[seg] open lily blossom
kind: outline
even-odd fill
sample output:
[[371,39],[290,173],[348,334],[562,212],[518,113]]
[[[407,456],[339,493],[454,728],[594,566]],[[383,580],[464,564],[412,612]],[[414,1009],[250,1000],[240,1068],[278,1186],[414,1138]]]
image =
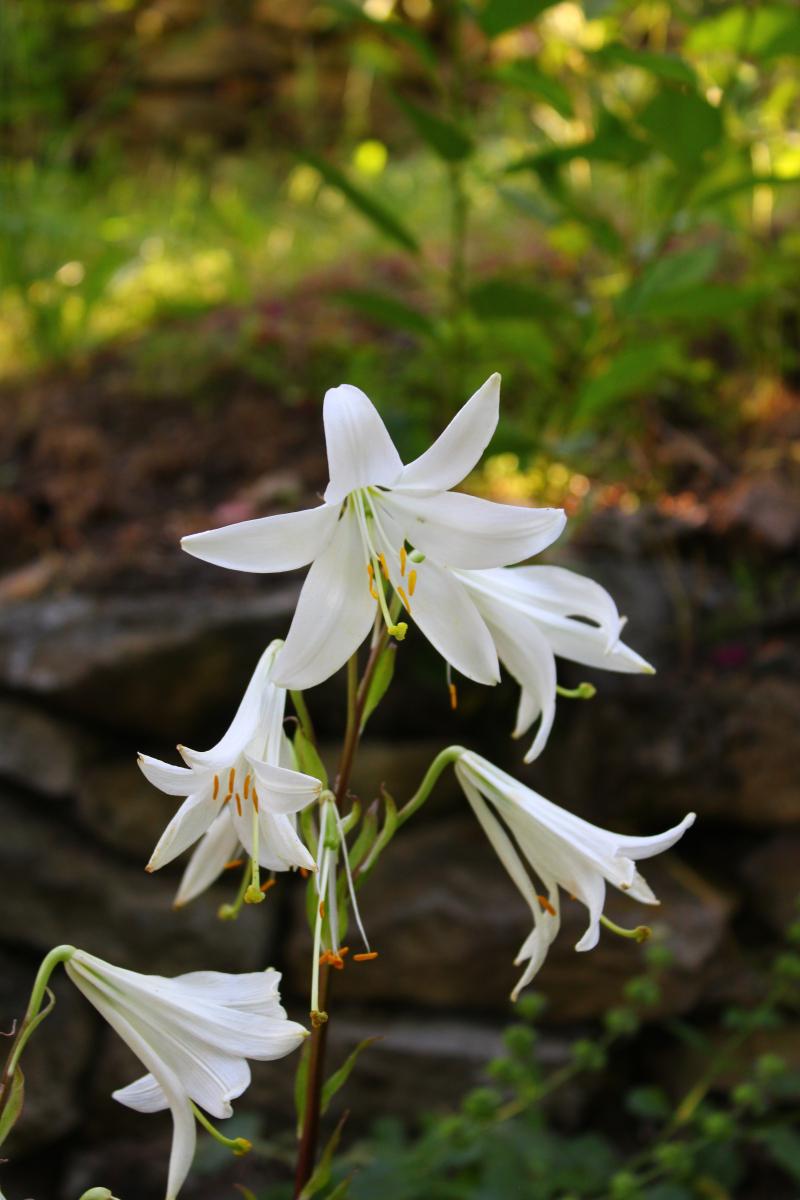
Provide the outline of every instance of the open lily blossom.
[[296,1049],[308,1034],[301,1024],[288,1020],[279,999],[280,974],[272,969],[246,974],[227,974],[202,970],[171,979],[128,971],[77,949],[64,966],[70,978],[145,1066],[148,1074],[112,1094],[120,1103],[141,1112],[171,1111],[174,1127],[166,1200],[174,1200],[188,1174],[195,1152],[196,1134],[193,1104],[216,1118],[232,1116],[231,1100],[243,1094],[250,1082],[248,1059],[261,1061],[281,1058]]
[[323,413],[330,479],[322,505],[308,510],[262,518],[183,537],[182,546],[190,554],[220,566],[251,572],[285,571],[311,564],[285,645],[275,665],[274,680],[282,686],[303,689],[322,682],[342,666],[366,638],[378,613],[398,641],[406,635],[407,622],[398,620],[400,605],[449,664],[468,677],[485,684],[496,684],[500,673],[494,641],[469,591],[449,568],[474,570],[500,567],[523,561],[544,549],[558,537],[566,523],[563,510],[506,505],[451,491],[474,468],[490,440],[498,421],[500,376],[494,375],[471,397],[429,449],[411,463],[404,465],[377,410],[362,390],[346,384],[326,392]]
[[186,903],[211,884],[241,844],[251,859],[253,875],[251,900],[258,897],[258,866],[277,871],[298,867],[314,870],[314,860],[297,833],[295,814],[317,799],[322,789],[319,780],[294,769],[293,751],[283,729],[286,692],[271,681],[272,669],[283,642],[273,641],[261,657],[229,729],[215,747],[204,752],[178,747],[186,766],[171,765],[140,753],[138,763],[148,780],[167,794],[186,797],[161,837],[147,866],[149,872],[162,867],[199,840],[178,892],[176,904]]
[[[672,847],[695,821],[695,814],[689,813],[679,824],[659,835],[639,838],[610,832],[579,818],[537,794],[478,755],[465,750],[456,763],[455,772],[469,802],[500,859],[531,910],[534,926],[514,962],[528,964],[511,994],[514,1000],[539,970],[560,927],[559,887],[580,901],[589,909],[589,926],[574,948],[579,951],[592,950],[598,942],[607,882],[644,904],[653,905],[660,903],[636,867],[637,860],[652,857]],[[537,892],[531,871],[544,891]]]
[[500,661],[522,687],[513,737],[521,737],[539,720],[536,734],[524,761],[530,762],[542,753],[555,717],[556,693],[555,655],[585,666],[625,673],[655,673],[649,663],[619,639],[625,623],[609,593],[593,580],[561,567],[534,566],[453,572],[468,592],[491,632]]

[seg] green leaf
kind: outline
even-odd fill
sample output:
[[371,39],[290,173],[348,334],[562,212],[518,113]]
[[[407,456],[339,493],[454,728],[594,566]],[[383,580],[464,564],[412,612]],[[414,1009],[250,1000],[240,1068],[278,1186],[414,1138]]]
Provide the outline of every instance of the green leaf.
[[296,1117],[296,1133],[299,1140],[305,1118],[308,1079],[311,1049],[310,1039],[306,1038],[303,1044],[298,1065],[295,1076],[294,1087],[294,1101]]
[[472,309],[480,318],[488,320],[519,319],[529,317],[550,317],[564,312],[563,307],[545,290],[514,280],[498,277],[484,280],[469,292],[469,302]]
[[771,187],[792,186],[800,186],[800,175],[791,176],[763,175],[748,174],[740,179],[721,184],[705,191],[699,188],[692,198],[693,206],[700,207],[707,205],[713,205],[747,191],[763,186]]
[[633,1088],[625,1098],[625,1107],[628,1112],[635,1116],[650,1120],[664,1121],[668,1119],[672,1111],[672,1107],[666,1093],[660,1088],[652,1086]]
[[673,54],[633,49],[618,43],[612,43],[595,52],[592,57],[603,66],[629,65],[640,69],[654,76],[674,82],[696,86],[697,80],[694,70],[685,60]]
[[710,244],[663,257],[648,266],[639,279],[635,280],[625,293],[621,296],[618,307],[622,314],[649,314],[652,303],[663,296],[690,288],[705,281],[716,265],[720,252],[720,245]]
[[765,1130],[760,1137],[761,1142],[765,1145],[771,1157],[782,1169],[788,1173],[795,1182],[800,1183],[800,1134],[784,1126],[777,1127]]
[[316,1168],[300,1194],[298,1200],[309,1200],[328,1184],[331,1175],[333,1159],[340,1140],[343,1127],[348,1115],[346,1112],[337,1125],[335,1130],[325,1147],[321,1155]]
[[327,7],[333,8],[356,23],[368,26],[376,32],[393,39],[403,42],[415,51],[424,65],[432,71],[437,71],[439,66],[434,48],[422,33],[408,24],[397,20],[382,20],[372,17],[352,0],[326,0]]
[[554,146],[514,161],[505,169],[509,172],[531,169],[542,175],[553,168],[563,166],[576,158],[634,166],[643,161],[651,151],[649,145],[634,134],[626,123],[607,110],[600,114],[595,136],[569,145]]
[[697,23],[689,34],[685,44],[690,52],[700,54],[714,54],[721,50],[733,53],[738,57],[751,56],[764,58],[782,55],[794,55],[800,53],[800,10],[794,5],[759,5],[755,6],[733,5],[717,16]]
[[723,319],[758,303],[764,298],[766,289],[762,287],[745,287],[720,284],[705,284],[675,291],[652,297],[640,314],[655,318],[674,318],[688,320]]
[[326,1195],[325,1200],[342,1200],[347,1196],[352,1180],[352,1175],[343,1180],[330,1192]]
[[557,0],[487,0],[475,15],[479,25],[488,37],[493,38],[518,26],[532,21],[543,11],[554,4]]
[[328,185],[339,191],[364,216],[387,236],[411,252],[418,253],[419,247],[415,238],[399,219],[384,204],[354,185],[343,172],[325,160],[309,152],[303,152],[299,157],[316,169]]
[[471,138],[456,124],[401,96],[395,95],[394,100],[412,123],[420,137],[443,159],[448,162],[462,161],[472,153],[474,146]]
[[660,375],[668,361],[674,357],[675,344],[662,341],[637,345],[624,348],[593,378],[586,382],[580,390],[577,407],[577,417],[582,421],[601,413],[639,391]]
[[23,1107],[25,1086],[23,1072],[17,1067],[10,1085],[10,1090],[0,1118],[0,1146],[5,1141],[19,1117]]
[[695,92],[685,92],[669,88],[657,93],[639,115],[639,122],[649,135],[653,145],[673,161],[682,170],[694,169],[706,153],[720,142],[723,134],[723,123],[720,111]]
[[367,289],[345,289],[339,293],[346,304],[356,311],[384,325],[411,333],[429,336],[435,336],[435,327],[430,318],[396,298],[387,294]]
[[328,787],[328,777],[326,769],[315,746],[305,733],[302,727],[298,726],[295,732],[293,743],[298,769],[302,772],[318,779],[324,787]]
[[332,1099],[344,1085],[349,1077],[361,1052],[374,1043],[381,1040],[381,1036],[371,1036],[361,1041],[350,1054],[340,1069],[332,1074],[323,1086],[321,1097],[321,1113],[324,1114],[327,1110]]
[[375,668],[366,696],[360,728],[362,733],[369,718],[375,710],[385,695],[392,681],[396,658],[396,643],[392,642],[386,645]]
[[571,96],[565,86],[557,79],[540,71],[534,64],[526,60],[520,60],[500,65],[491,72],[489,77],[506,86],[516,88],[539,97],[551,105],[558,113],[566,118],[571,118],[574,114]]

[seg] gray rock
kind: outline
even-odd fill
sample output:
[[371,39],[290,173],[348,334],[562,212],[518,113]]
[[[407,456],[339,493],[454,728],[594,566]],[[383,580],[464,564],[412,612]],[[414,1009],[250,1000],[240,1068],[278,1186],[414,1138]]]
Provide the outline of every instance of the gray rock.
[[14,700],[0,701],[0,777],[50,797],[64,797],[74,790],[79,777],[79,765],[87,739],[85,734],[70,724],[59,721],[28,704]]

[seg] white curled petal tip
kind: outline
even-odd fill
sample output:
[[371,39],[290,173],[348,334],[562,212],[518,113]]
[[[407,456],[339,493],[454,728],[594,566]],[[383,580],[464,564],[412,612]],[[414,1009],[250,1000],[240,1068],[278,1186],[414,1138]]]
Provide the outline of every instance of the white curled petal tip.
[[193,556],[218,566],[250,573],[266,573],[292,570],[306,565],[321,553],[333,535],[339,513],[339,505],[324,504],[314,508],[259,518],[185,536],[181,540],[182,549]]
[[157,788],[166,794],[180,796],[188,796],[196,785],[194,774],[191,769],[166,763],[145,754],[139,753],[137,757],[137,763],[145,778]]
[[419,493],[435,491],[446,491],[457,485],[473,470],[490,441],[498,422],[501,375],[494,372],[463,406],[435,442],[419,457],[405,467],[394,487]]

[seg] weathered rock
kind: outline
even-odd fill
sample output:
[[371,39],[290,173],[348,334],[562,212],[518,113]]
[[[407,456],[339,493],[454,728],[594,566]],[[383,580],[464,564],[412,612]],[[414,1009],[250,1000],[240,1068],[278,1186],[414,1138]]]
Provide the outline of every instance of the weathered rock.
[[268,903],[243,911],[236,923],[216,921],[216,908],[235,888],[217,888],[176,913],[171,907],[178,873],[169,869],[152,877],[125,863],[20,794],[6,793],[0,797],[0,825],[4,832],[0,848],[0,874],[4,882],[4,931],[40,952],[60,943],[71,943],[132,969],[168,974],[195,969],[247,970],[258,964],[276,909]]
[[165,795],[146,780],[137,767],[135,757],[132,753],[127,759],[104,762],[89,767],[83,772],[78,790],[77,811],[79,820],[98,840],[138,862],[141,867],[147,862],[161,834],[182,799]]
[[[520,972],[512,962],[531,925],[527,910],[477,825],[468,815],[405,828],[385,854],[378,875],[366,883],[359,897],[366,929],[380,957],[368,963],[350,963],[335,979],[338,999],[361,1003],[414,1004],[465,1011],[512,1012],[507,997]],[[609,889],[608,915],[621,925],[648,923],[667,940],[677,959],[666,985],[664,1007],[671,1012],[686,1011],[720,971],[730,902],[673,855],[647,864],[646,875],[662,901],[661,909],[648,909]],[[564,1022],[596,1017],[618,1000],[625,980],[642,969],[642,959],[634,944],[605,932],[592,956],[574,954],[573,947],[585,927],[585,909],[564,899],[562,928],[536,984],[550,1000],[549,1019]],[[303,898],[298,889],[289,953],[288,984],[301,995],[307,986],[309,938],[302,914]],[[350,929],[348,942],[358,936]]]
[[771,837],[749,855],[742,864],[741,874],[749,890],[748,909],[758,914],[778,933],[783,933],[791,922],[799,918],[798,900],[800,896],[800,832],[786,832]]
[[79,763],[88,741],[86,734],[68,723],[59,721],[28,704],[13,700],[0,701],[0,726],[2,733],[0,740],[0,777],[50,797],[64,797],[74,791],[79,777]]

